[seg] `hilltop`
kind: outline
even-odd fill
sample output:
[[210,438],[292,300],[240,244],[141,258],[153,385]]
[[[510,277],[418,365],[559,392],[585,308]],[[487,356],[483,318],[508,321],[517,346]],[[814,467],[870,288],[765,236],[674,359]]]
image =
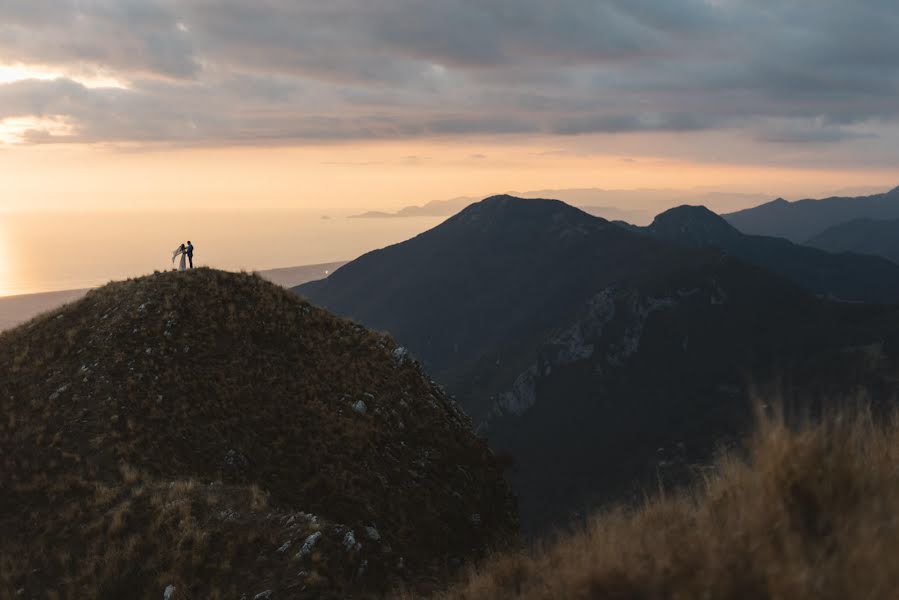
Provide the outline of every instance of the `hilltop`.
[[184,273],[166,273],[108,285],[67,306],[0,335],[0,489],[0,596],[48,597],[159,598],[170,585],[178,598],[251,598],[270,589],[276,598],[371,597],[399,583],[426,587],[491,546],[512,539],[516,528],[514,503],[489,449],[471,433],[470,422],[392,339],[336,317],[255,276],[201,269]]
[[[58,308],[65,304],[79,299],[87,293],[88,289],[78,289],[52,292],[48,292],[0,297],[0,331],[6,330],[25,322],[44,312]],[[280,286],[291,287],[326,277],[346,262],[336,262],[265,270],[256,272],[259,276]]]

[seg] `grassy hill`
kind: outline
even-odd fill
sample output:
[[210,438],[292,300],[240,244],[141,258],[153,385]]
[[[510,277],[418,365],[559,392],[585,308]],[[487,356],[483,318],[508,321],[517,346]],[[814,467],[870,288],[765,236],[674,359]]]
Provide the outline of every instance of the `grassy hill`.
[[160,598],[171,585],[180,598],[238,598],[273,591],[275,598],[370,597],[400,582],[424,588],[491,545],[510,539],[516,527],[513,501],[488,448],[471,434],[468,420],[392,339],[338,318],[257,277],[204,270],[160,274],[94,289],[82,300],[0,335],[0,597]]
[[718,598],[741,599],[789,598],[799,600],[861,598],[883,600],[894,598],[899,582],[895,559],[899,552],[899,522],[894,515],[899,504],[899,427],[896,420],[877,426],[869,416],[850,418],[831,417],[822,424],[791,429],[780,419],[767,418],[742,452],[721,457],[712,471],[704,473],[704,483],[687,492],[673,495],[660,494],[635,509],[617,508],[595,515],[582,530],[534,550],[496,556],[447,592],[434,598],[441,600],[533,600],[553,598],[653,599],[682,598]]

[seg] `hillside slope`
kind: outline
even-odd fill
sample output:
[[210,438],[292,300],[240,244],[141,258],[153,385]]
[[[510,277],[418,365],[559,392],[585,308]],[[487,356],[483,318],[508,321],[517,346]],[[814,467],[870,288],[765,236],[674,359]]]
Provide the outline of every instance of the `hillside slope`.
[[835,197],[818,200],[808,199],[792,202],[780,199],[752,208],[723,215],[725,219],[743,233],[784,238],[796,243],[802,243],[829,228],[848,221],[860,218],[883,219],[899,219],[899,186],[889,192],[856,198],[842,197]]
[[651,225],[642,230],[657,238],[688,246],[699,247],[715,247],[750,263],[780,274],[815,294],[842,301],[899,304],[899,265],[880,257],[846,253],[837,254],[793,243],[785,239],[743,234],[721,217],[702,206],[681,206],[667,211],[657,216]]
[[487,447],[470,433],[469,422],[391,339],[337,318],[256,277],[202,269],[185,273],[166,273],[103,287],[78,302],[0,335],[0,489],[0,596],[10,597],[20,589],[29,597],[159,598],[170,584],[179,598],[240,598],[272,590],[277,598],[370,597],[403,580],[415,585],[444,577],[446,570],[515,533],[514,503]]
[[830,228],[808,240],[807,245],[831,252],[848,252],[879,256],[899,264],[899,219],[888,220],[856,219]]

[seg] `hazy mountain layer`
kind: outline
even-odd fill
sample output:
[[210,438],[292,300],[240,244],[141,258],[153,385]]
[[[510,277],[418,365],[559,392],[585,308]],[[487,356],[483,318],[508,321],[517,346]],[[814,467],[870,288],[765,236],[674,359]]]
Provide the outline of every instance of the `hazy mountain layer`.
[[725,219],[744,233],[785,238],[796,243],[801,243],[836,225],[860,218],[883,219],[899,219],[899,187],[885,193],[853,198],[847,197],[833,197],[820,200],[808,199],[792,202],[780,199],[752,208],[724,215]]
[[683,206],[661,213],[648,228],[641,229],[652,236],[686,246],[719,248],[732,255],[780,274],[813,293],[837,300],[847,301],[899,304],[899,265],[880,257],[841,253],[837,254],[793,243],[783,239],[743,234],[722,218],[704,207]]
[[899,219],[887,220],[857,219],[830,228],[810,239],[807,244],[811,246],[832,252],[849,252],[880,256],[899,264]]

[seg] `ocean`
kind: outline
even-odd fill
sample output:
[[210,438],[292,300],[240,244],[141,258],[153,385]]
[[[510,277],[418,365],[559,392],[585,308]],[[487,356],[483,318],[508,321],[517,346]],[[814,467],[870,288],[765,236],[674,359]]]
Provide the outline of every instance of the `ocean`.
[[113,213],[22,213],[0,214],[0,296],[5,296],[94,287],[108,282],[173,268],[170,255],[179,244],[190,239],[195,247],[195,264],[230,270],[261,270],[353,259],[368,251],[402,241],[437,225],[443,219],[428,217],[362,219],[320,212],[142,213],[117,212]]

